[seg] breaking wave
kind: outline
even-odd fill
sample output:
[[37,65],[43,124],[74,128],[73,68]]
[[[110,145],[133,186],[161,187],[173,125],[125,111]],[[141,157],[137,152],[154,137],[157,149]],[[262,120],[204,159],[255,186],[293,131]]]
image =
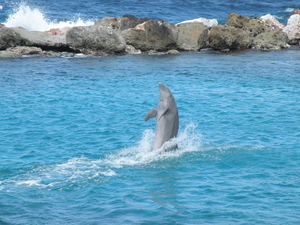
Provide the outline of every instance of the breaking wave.
[[22,27],[29,31],[45,31],[49,30],[53,28],[60,28],[78,26],[87,26],[92,25],[95,23],[92,21],[83,21],[79,16],[69,21],[52,21],[47,18],[46,17],[44,13],[39,9],[28,5],[29,4],[23,3],[18,4],[20,5],[15,6],[13,13],[9,15],[7,20],[8,21],[4,22],[5,26],[10,27]]

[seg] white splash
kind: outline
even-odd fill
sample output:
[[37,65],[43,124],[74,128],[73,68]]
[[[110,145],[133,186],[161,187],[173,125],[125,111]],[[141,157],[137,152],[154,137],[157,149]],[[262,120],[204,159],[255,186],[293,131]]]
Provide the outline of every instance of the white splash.
[[286,12],[292,12],[296,9],[292,8],[287,8],[283,11]]
[[75,158],[69,160],[65,162],[59,163],[52,165],[42,165],[34,168],[23,174],[4,181],[0,181],[0,188],[6,185],[11,185],[24,186],[32,188],[60,188],[67,187],[74,184],[80,185],[84,185],[91,181],[92,182],[96,181],[97,183],[106,182],[111,177],[115,176],[125,167],[133,168],[137,166],[150,167],[163,163],[167,165],[175,159],[179,159],[185,154],[192,152],[205,151],[202,147],[202,135],[197,132],[197,127],[195,124],[191,123],[180,133],[178,137],[171,140],[172,144],[176,143],[179,147],[179,149],[175,151],[164,152],[163,148],[157,151],[151,151],[152,146],[155,134],[154,130],[145,130],[140,141],[134,146],[110,152],[99,159],[90,159],[85,157]]
[[82,26],[87,26],[92,25],[95,23],[91,21],[84,21],[80,18],[78,18],[73,21],[67,21],[63,22],[63,21],[58,22],[54,21],[51,21],[45,17],[45,16],[39,9],[35,8],[33,8],[23,3],[21,3],[16,9],[14,13],[10,15],[9,16],[7,20],[4,24],[8,27],[16,27],[20,26],[24,28],[29,31],[45,31],[49,30],[53,28],[59,28],[61,29],[65,27]]
[[206,26],[208,27],[212,27],[218,25],[218,21],[215,19],[214,19],[198,18],[197,19],[189,20],[184,21],[177,24],[175,25],[177,26],[184,23],[202,23]]
[[[152,146],[155,134],[153,130],[145,130],[142,138],[138,145],[133,147],[123,149],[119,151],[109,153],[104,159],[98,160],[104,165],[110,166],[112,168],[121,168],[125,166],[147,165],[148,164],[154,163],[157,161],[168,160],[174,158],[178,158],[187,153],[187,152],[198,151],[202,151],[202,135],[196,132],[197,125],[191,123],[185,127],[184,131],[180,133],[178,137],[173,139],[166,143],[164,145],[162,148],[156,151],[151,151]],[[168,145],[174,146],[174,144],[177,144],[179,148],[175,151],[171,151],[165,152],[164,149],[169,147]]]

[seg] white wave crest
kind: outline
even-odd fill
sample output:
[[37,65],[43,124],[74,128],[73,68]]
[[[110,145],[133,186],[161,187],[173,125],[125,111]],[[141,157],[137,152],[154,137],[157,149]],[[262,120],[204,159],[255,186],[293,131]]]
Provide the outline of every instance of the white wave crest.
[[292,12],[296,9],[292,8],[287,8],[283,11],[286,12]]
[[84,21],[80,18],[75,19],[70,21],[51,21],[45,17],[44,13],[39,9],[35,8],[32,7],[24,3],[20,3],[16,8],[13,13],[9,16],[7,20],[4,24],[8,27],[17,27],[19,26],[24,28],[29,31],[45,31],[49,30],[53,28],[60,28],[78,26],[87,26],[92,25],[95,23],[91,21]]

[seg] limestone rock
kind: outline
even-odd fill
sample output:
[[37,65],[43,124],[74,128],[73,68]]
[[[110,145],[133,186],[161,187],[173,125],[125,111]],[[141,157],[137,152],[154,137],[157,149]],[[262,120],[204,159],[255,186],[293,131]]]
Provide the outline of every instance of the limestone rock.
[[181,53],[177,50],[169,50],[165,53],[168,55],[174,55],[179,54]]
[[271,32],[267,32],[259,34],[254,40],[253,38],[252,47],[252,48],[256,49],[267,50],[278,50],[283,48],[287,48],[290,46],[286,43],[288,43],[288,36],[284,33],[280,31],[269,31]]
[[176,26],[177,26],[184,23],[201,23],[205,25],[207,27],[212,27],[218,25],[218,21],[215,19],[214,19],[198,18],[196,19],[184,21],[180,23],[176,24]]
[[24,40],[23,39],[20,35],[20,34],[13,30],[13,29],[2,26],[0,26],[0,50],[4,50],[10,47],[12,47],[24,44]]
[[52,35],[66,35],[68,30],[72,29],[70,28],[72,27],[65,27],[63,28],[55,28],[48,30],[50,31],[45,31],[45,33],[48,33]]
[[266,22],[264,23],[268,23],[272,24],[280,29],[282,29],[286,26],[285,25],[279,22],[276,18],[276,17],[269,14],[266,15],[261,17],[260,18],[264,21]]
[[4,50],[6,51],[0,51],[0,58],[13,58],[20,57],[22,56],[18,54],[10,51]]
[[208,36],[209,46],[214,49],[219,50],[229,49],[232,50],[240,50],[248,48],[248,47],[250,43],[250,38],[249,34],[245,31],[244,30],[232,27],[217,25],[219,26],[214,26],[211,30]]
[[67,32],[66,40],[68,45],[73,49],[81,52],[87,54],[92,54],[115,53],[121,53],[125,52],[125,48],[126,46],[125,41],[120,31],[110,28],[111,27],[98,26],[92,25],[94,26],[88,26],[74,27]]
[[43,54],[43,52],[41,48],[36,47],[18,46],[16,47],[12,47],[8,48],[4,51],[0,51],[0,58],[6,58],[17,57],[21,57],[23,55],[30,55],[39,54]]
[[41,54],[43,53],[42,49],[37,47],[20,46],[16,46],[18,47],[12,47],[7,49],[7,51],[9,51],[14,53],[18,55],[26,55]]
[[172,49],[177,49],[176,41],[178,34],[177,28],[175,26],[168,23],[164,21],[155,21],[150,19],[150,20],[138,25],[134,28],[128,29],[123,31],[122,33],[126,41],[126,44],[134,46],[137,49],[144,51],[154,50],[159,51],[166,51]]
[[65,36],[55,36],[44,32],[36,31],[28,31],[25,29],[21,27],[16,27],[14,28],[9,28],[11,29],[20,35],[22,39],[22,43],[21,45],[27,46],[31,46],[40,47],[46,49],[55,49],[66,48],[66,43]]
[[232,13],[231,12],[227,18],[226,25],[241,29],[247,32],[251,39],[249,47],[263,50],[268,49],[279,49],[289,47],[286,36],[283,32],[282,27],[285,25],[280,24],[276,19],[268,15],[262,18],[258,18],[256,17],[252,18],[245,16]]
[[126,53],[131,54],[141,54],[142,53],[140,49],[136,49],[131,45],[126,45],[126,50],[125,48]]
[[292,15],[299,14],[300,16],[300,10],[295,10],[292,14]]
[[113,29],[118,29],[122,31],[128,29],[133,28],[139,24],[143,23],[151,19],[149,18],[138,18],[132,15],[125,15],[122,17],[106,17],[99,20],[95,22],[95,25],[98,26],[102,26],[109,27]]
[[193,51],[197,51],[206,46],[206,44],[208,37],[208,33],[209,31],[207,27],[202,23],[181,23],[176,25],[178,29],[178,37],[177,42],[178,48],[182,50]]
[[290,17],[288,20],[287,25],[283,30],[287,35],[289,40],[289,44],[299,44],[300,40],[300,16],[299,14],[295,14],[291,16]]
[[255,37],[260,34],[265,32],[270,31],[278,30],[279,28],[270,23],[265,22],[259,18],[252,18],[234,13],[230,13],[227,18],[226,23],[225,25],[230,26],[241,29],[248,32],[250,36],[251,37]]

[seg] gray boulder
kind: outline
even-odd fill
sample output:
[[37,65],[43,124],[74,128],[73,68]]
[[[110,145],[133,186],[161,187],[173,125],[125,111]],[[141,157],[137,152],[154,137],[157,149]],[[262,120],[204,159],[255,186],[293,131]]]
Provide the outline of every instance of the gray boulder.
[[24,43],[24,41],[20,34],[13,30],[13,29],[2,26],[0,26],[0,50],[4,50],[10,47],[18,46],[19,45],[23,45]]
[[241,29],[248,32],[251,37],[254,37],[261,33],[265,32],[266,27],[256,19],[253,19],[247,16],[241,15],[234,13],[230,13],[227,18],[226,21],[226,26],[229,26]]
[[133,28],[139,24],[143,23],[151,19],[149,18],[138,18],[132,15],[125,15],[122,17],[106,17],[99,20],[95,22],[96,27],[97,26],[100,26],[109,27],[113,29],[118,29],[122,31],[128,29]]
[[140,49],[136,49],[131,45],[126,45],[126,49],[125,50],[127,54],[142,54],[142,51]]
[[16,47],[12,47],[8,48],[4,51],[0,51],[0,57],[2,58],[17,57],[21,57],[23,55],[30,55],[39,54],[43,54],[43,52],[41,48],[36,47],[18,46]]
[[164,21],[155,21],[151,19],[138,25],[134,28],[128,29],[123,31],[122,33],[126,41],[126,44],[134,46],[137,49],[144,51],[154,50],[159,51],[166,51],[177,48],[176,39],[177,41],[178,32],[176,26],[168,23]]
[[107,53],[111,54],[112,53],[121,53],[125,52],[126,43],[120,31],[109,27],[92,25],[94,26],[88,26],[74,27],[67,32],[66,41],[68,45],[71,48],[76,51],[79,51],[86,54],[95,54],[95,55]]
[[245,31],[244,30],[232,27],[218,25],[213,27],[212,28],[208,36],[209,46],[214,49],[219,50],[242,50],[248,48],[248,47],[250,43],[250,38],[249,34]]
[[177,24],[178,32],[177,44],[179,49],[181,50],[192,51],[197,51],[201,49],[202,48],[206,47],[206,41],[207,43],[209,29],[202,23],[195,23],[191,22],[193,23],[183,23]]
[[247,32],[251,38],[251,42],[248,46],[252,48],[265,50],[266,49],[279,49],[288,47],[288,41],[283,31],[280,27],[269,20],[265,20],[257,17],[252,18],[234,13],[230,13],[227,18],[226,22],[226,26],[230,26],[241,29]]
[[280,31],[270,31],[268,32],[262,33],[256,36],[252,41],[251,46],[253,49],[268,50],[278,50],[283,48],[287,48],[290,46],[286,43],[288,43],[288,35]]
[[42,54],[43,52],[41,48],[37,47],[18,46],[16,47],[12,47],[7,49],[7,51],[9,51],[15,53],[19,55],[27,55]]
[[169,50],[164,54],[171,55],[176,55],[181,53],[177,50]]
[[20,45],[25,46],[33,46],[48,50],[56,50],[54,49],[61,50],[67,48],[66,43],[66,39],[64,35],[62,36],[52,35],[48,33],[37,31],[28,31],[25,29],[21,27],[17,27],[13,28],[10,28],[20,36],[22,41]]
[[0,51],[0,58],[13,58],[20,57],[22,56],[18,54],[10,51],[4,50],[2,51]]
[[67,49],[66,43],[65,36],[55,36],[44,32],[34,31],[28,31],[25,29],[21,27],[7,28],[9,27],[0,27],[0,49],[6,49],[10,47],[21,46],[29,46],[40,47],[46,50],[63,50]]

